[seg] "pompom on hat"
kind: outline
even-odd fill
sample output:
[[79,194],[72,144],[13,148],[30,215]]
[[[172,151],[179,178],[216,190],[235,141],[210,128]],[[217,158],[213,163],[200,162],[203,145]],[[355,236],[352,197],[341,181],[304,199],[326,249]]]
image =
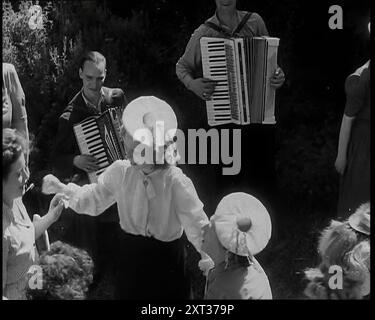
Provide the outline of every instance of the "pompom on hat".
[[142,96],[135,99],[128,104],[125,109],[122,116],[122,121],[126,131],[133,137],[133,139],[149,147],[153,147],[157,148],[165,145],[165,142],[172,139],[176,133],[177,129],[177,119],[173,110],[169,104],[159,98],[152,96]]
[[253,256],[262,251],[266,246],[271,236],[272,227],[270,217],[268,211],[258,199],[246,193],[239,192],[237,193],[232,193],[224,197],[220,202],[212,219],[215,224],[216,232],[218,238],[220,242],[228,251],[241,256]]

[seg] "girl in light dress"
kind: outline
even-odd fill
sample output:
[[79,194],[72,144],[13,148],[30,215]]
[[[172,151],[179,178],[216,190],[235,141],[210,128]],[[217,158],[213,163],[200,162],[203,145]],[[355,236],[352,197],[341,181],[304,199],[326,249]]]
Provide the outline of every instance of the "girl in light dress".
[[3,129],[3,228],[2,239],[3,245],[2,262],[3,286],[3,299],[12,300],[27,300],[26,292],[31,275],[35,274],[33,266],[38,265],[38,259],[35,240],[42,236],[51,224],[58,220],[63,208],[62,195],[56,195],[51,201],[48,213],[36,219],[32,223],[22,201],[22,197],[26,190],[26,186],[29,176],[29,171],[26,163],[27,143],[22,135],[14,129]]

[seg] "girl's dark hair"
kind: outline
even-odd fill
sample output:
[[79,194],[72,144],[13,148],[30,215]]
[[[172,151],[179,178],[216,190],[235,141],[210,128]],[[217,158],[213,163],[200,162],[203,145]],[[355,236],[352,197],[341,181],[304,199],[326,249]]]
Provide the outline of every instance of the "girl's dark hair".
[[7,129],[3,129],[3,180],[7,178],[11,170],[12,163],[15,163],[22,153],[27,153],[27,147],[25,138],[15,129],[5,128]]

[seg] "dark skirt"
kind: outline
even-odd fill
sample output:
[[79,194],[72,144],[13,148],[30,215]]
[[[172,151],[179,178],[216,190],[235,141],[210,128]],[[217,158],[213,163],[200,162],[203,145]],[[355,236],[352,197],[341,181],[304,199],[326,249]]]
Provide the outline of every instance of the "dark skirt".
[[139,235],[132,235],[122,231],[119,241],[119,248],[118,271],[116,279],[116,284],[115,295],[117,300],[175,300],[188,299],[190,291],[189,282],[185,274],[185,250],[183,238],[168,242],[160,241],[150,237],[146,237]]
[[341,179],[339,195],[338,210],[338,218],[346,219],[351,214],[362,204],[370,200],[370,121],[362,120],[357,122],[353,125],[352,132],[348,148],[347,163],[347,167]]

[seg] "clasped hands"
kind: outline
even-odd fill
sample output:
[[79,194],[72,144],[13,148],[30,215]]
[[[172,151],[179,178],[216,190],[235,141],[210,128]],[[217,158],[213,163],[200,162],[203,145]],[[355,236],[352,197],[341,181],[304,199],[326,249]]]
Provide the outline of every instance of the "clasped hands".
[[202,256],[202,259],[198,262],[198,266],[201,271],[202,271],[203,275],[207,277],[210,270],[214,268],[215,265],[212,259],[208,257],[204,258]]
[[50,209],[57,206],[61,207],[62,204],[64,206],[63,207],[67,208],[69,204],[69,196],[66,194],[68,193],[65,184],[61,183],[59,179],[53,175],[52,174],[48,174],[43,178],[42,189],[42,193],[47,195],[56,194],[52,200],[51,201],[50,205]]
[[[192,80],[189,85],[189,89],[195,93],[198,97],[205,101],[210,100],[213,93],[216,85],[216,81],[206,78],[198,78]],[[281,87],[285,81],[285,75],[283,71],[280,67],[277,67],[273,75],[270,79],[270,86],[276,89]]]

